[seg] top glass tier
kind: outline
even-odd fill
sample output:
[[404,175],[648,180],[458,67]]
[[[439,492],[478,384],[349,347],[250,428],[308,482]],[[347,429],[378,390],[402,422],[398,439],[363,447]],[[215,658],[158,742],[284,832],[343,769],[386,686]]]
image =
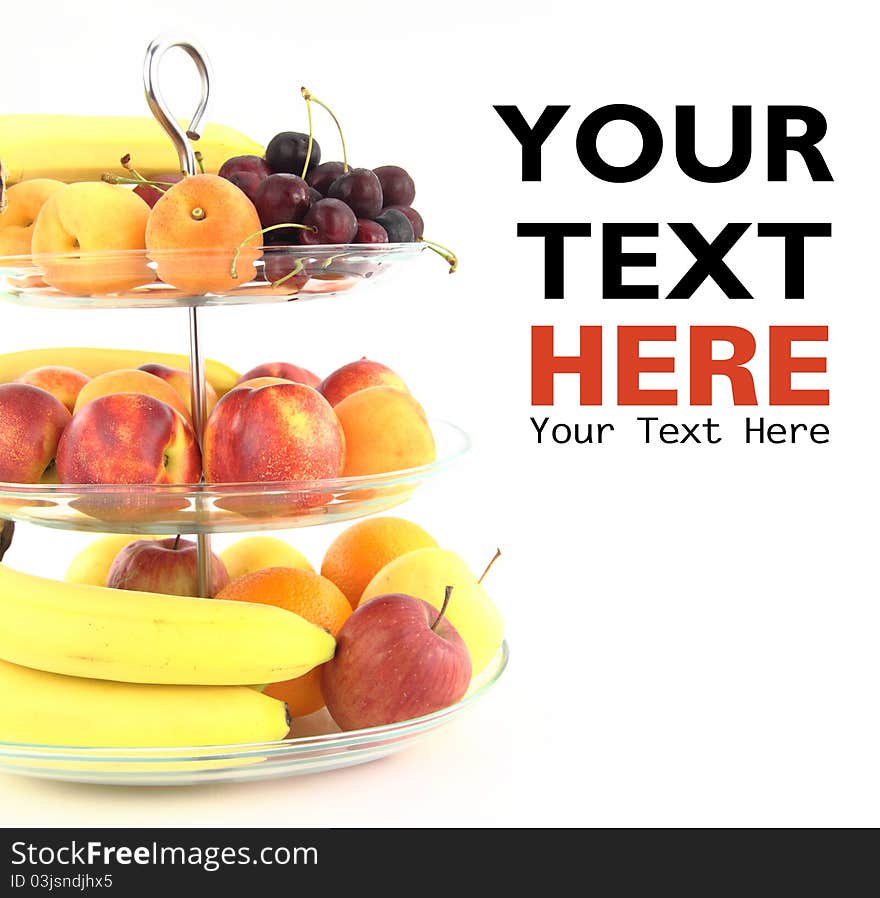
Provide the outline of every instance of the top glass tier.
[[0,298],[25,306],[45,308],[137,308],[236,305],[294,301],[346,293],[383,275],[400,263],[418,258],[427,247],[420,243],[400,243],[396,244],[244,247],[235,259],[232,250],[139,250],[90,252],[0,257]]

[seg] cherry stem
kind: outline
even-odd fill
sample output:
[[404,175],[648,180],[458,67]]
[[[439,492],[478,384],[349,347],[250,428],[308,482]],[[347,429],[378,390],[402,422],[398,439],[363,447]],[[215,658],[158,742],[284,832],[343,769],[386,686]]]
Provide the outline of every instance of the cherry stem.
[[177,534],[174,543],[172,547],[173,552],[174,551],[178,550],[181,539],[181,534]]
[[424,243],[428,248],[442,257],[450,265],[449,272],[451,274],[457,272],[458,262],[458,256],[450,249],[437,242],[420,236],[417,241]]
[[166,182],[155,181],[141,177],[127,177],[110,173],[102,173],[101,180],[107,183],[117,185],[125,185],[148,186],[154,187],[164,193],[166,189],[174,186],[172,183]]
[[238,279],[237,268],[237,262],[244,245],[257,237],[269,232],[284,228],[290,228],[313,231],[317,231],[317,227],[294,223],[283,223],[270,226],[262,229],[245,238],[236,248],[234,252],[230,269],[230,276],[234,279]]
[[205,174],[206,170],[204,164],[203,157],[201,151],[194,151],[194,157],[198,165],[201,174]]
[[436,627],[444,616],[454,587],[448,584],[445,589],[445,595],[443,603],[439,613],[437,617],[431,626],[431,631],[436,631]]
[[494,564],[501,555],[502,554],[500,549],[501,548],[497,549],[495,554],[488,564],[479,578],[477,582],[481,584],[491,569]]
[[303,271],[304,267],[301,259],[297,259],[293,269],[286,275],[269,285],[273,288],[277,288],[287,281]]
[[306,156],[301,177],[305,180],[312,154],[314,138],[313,137],[313,121],[311,101],[311,96],[306,96],[303,94],[306,103],[309,128],[309,138]]
[[333,120],[338,130],[341,142],[343,154],[343,172],[347,173],[349,169],[346,144],[340,122],[330,107],[321,100],[313,95],[306,87],[301,87],[301,93],[306,102],[313,101],[326,110]]

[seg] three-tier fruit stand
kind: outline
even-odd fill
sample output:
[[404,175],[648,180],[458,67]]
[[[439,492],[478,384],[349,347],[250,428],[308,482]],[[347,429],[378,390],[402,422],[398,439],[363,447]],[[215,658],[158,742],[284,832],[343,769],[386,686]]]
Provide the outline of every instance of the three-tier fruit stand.
[[[470,447],[467,435],[450,423],[430,421],[437,445],[437,461],[423,467],[374,475],[327,480],[265,483],[162,485],[28,484],[0,483],[0,517],[59,529],[108,533],[195,534],[198,544],[200,594],[207,597],[211,534],[290,528],[343,521],[385,510],[405,501],[420,483],[448,467]],[[328,725],[327,732],[256,745],[152,749],[134,747],[121,749],[0,744],[0,769],[33,776],[106,783],[161,784],[250,779],[306,773],[355,764],[386,755],[456,716],[497,680],[507,664],[507,644],[460,703],[429,715],[387,726],[343,733]],[[275,286],[260,277],[228,293],[185,294],[153,277],[141,286],[109,295],[74,295],[52,288],[43,279],[44,266],[116,264],[139,253],[146,269],[154,271],[161,261],[155,252],[79,253],[53,259],[24,257],[0,259],[0,292],[7,301],[44,308],[178,308],[188,313],[193,425],[200,442],[205,429],[207,403],[207,375],[199,322],[200,307],[294,301],[337,294],[376,279],[398,263],[419,257],[425,246],[413,244],[263,247],[260,253],[282,255],[292,264],[299,263],[311,277],[296,292]],[[204,53],[190,40],[155,40],[145,56],[144,83],[148,105],[175,145],[183,172],[194,175],[197,164],[191,141],[197,139],[210,94],[210,70]],[[171,114],[158,88],[160,63],[165,53],[176,46],[191,56],[201,78],[202,92],[198,107],[186,131]],[[193,251],[189,262],[196,269],[205,258]]]

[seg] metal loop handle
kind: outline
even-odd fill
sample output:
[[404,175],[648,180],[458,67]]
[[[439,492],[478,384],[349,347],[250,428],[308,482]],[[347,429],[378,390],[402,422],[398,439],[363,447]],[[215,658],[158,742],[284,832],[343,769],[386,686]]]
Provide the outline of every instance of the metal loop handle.
[[[172,140],[179,156],[181,171],[189,175],[195,175],[197,170],[194,152],[190,140],[199,140],[201,123],[209,101],[211,73],[210,65],[204,53],[196,43],[182,39],[178,40],[159,37],[153,40],[146,51],[143,74],[146,99],[154,116]],[[201,80],[201,98],[186,132],[171,113],[159,89],[159,70],[161,61],[167,51],[175,47],[184,50],[193,60]]]

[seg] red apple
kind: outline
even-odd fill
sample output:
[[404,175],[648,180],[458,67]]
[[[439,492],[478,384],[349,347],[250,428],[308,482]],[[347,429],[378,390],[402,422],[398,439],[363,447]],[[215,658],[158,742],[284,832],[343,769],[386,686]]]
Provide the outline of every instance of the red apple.
[[[138,540],[127,545],[118,553],[110,568],[106,585],[111,588],[159,593],[173,595],[198,597],[198,548],[196,543],[175,537],[160,540]],[[212,553],[208,593],[212,597],[228,584],[229,578],[225,565],[217,555]]]
[[329,713],[344,731],[391,724],[434,712],[458,702],[468,689],[471,678],[471,658],[465,643],[443,614],[453,589],[449,588],[441,612],[425,600],[402,594],[380,596],[357,608],[338,632],[335,658],[322,666],[322,691]]
[[237,386],[246,382],[246,381],[262,377],[275,377],[303,384],[317,389],[321,383],[321,379],[309,370],[293,364],[282,362],[274,362],[259,365],[244,374],[240,377]]
[[395,372],[383,364],[369,360],[364,357],[338,369],[325,378],[318,388],[333,408],[350,394],[375,386],[389,386],[409,393],[405,383]]
[[[162,379],[172,386],[185,405],[191,417],[191,380],[189,371],[170,367],[156,363],[149,363],[140,366],[139,370],[149,373]],[[210,383],[206,382],[207,413],[210,414],[218,400],[216,392]]]
[[60,438],[71,421],[71,414],[60,401],[47,391],[29,384],[11,383],[0,385],[0,481],[22,483],[35,483],[39,481],[56,456]]
[[61,483],[122,484],[192,484],[200,482],[201,462],[199,448],[191,427],[178,412],[162,401],[141,393],[114,393],[94,399],[76,413],[58,445],[57,468]]
[[16,382],[38,387],[50,393],[57,399],[72,413],[79,393],[90,380],[85,374],[73,368],[65,366],[42,366],[28,371],[17,378]]

